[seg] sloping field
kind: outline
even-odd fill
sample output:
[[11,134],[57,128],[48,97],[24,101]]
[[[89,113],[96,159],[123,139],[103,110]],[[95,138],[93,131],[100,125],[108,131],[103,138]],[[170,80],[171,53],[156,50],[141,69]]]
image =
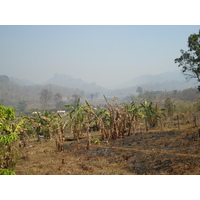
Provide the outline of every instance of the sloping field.
[[130,136],[126,136],[115,140],[103,141],[100,140],[100,145],[92,143],[89,149],[87,149],[87,143],[86,139],[81,139],[79,144],[75,141],[65,141],[65,147],[64,152],[57,152],[54,139],[46,142],[44,139],[40,145],[36,139],[30,142],[29,145],[22,150],[22,155],[15,168],[16,174],[20,175],[102,175],[140,175],[144,174],[159,175],[172,175],[200,174],[200,140],[198,137],[198,133],[197,128],[192,128],[190,127],[180,131],[176,130],[162,131],[164,132],[155,131],[139,133],[134,133]]

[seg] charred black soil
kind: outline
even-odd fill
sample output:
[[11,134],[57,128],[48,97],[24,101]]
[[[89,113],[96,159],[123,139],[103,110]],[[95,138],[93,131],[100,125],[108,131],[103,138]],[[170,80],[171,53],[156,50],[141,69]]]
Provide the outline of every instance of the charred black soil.
[[[79,141],[79,145],[76,140],[70,139],[66,140],[63,153],[56,150],[55,142],[53,139],[49,141],[42,141],[42,144],[38,143],[36,139],[31,141],[28,146],[21,150],[21,156],[15,168],[16,174],[20,175],[94,175],[172,175],[196,175],[200,174],[200,141],[197,128],[192,128],[190,127],[180,131],[176,130],[162,131],[154,131],[139,133],[134,133],[129,136],[125,135],[125,137],[107,141],[108,140],[102,140],[99,136],[100,144],[91,143],[90,148],[87,150],[87,140],[83,138]],[[95,137],[98,138],[97,134]]]

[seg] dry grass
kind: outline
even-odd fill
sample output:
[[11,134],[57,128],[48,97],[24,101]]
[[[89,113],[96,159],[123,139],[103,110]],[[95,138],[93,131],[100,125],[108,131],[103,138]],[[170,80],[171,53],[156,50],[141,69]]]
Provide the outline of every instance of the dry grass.
[[56,149],[55,141],[53,140],[47,142],[43,141],[41,144],[34,140],[26,147],[22,151],[21,157],[15,168],[16,174],[27,175],[98,175],[114,175],[155,174],[200,174],[200,140],[197,133],[197,128],[183,127],[186,129],[181,131],[171,130],[160,132],[155,130],[147,133],[135,133],[130,136],[114,140],[110,140],[109,143],[102,140],[100,145],[91,144],[89,151],[86,148],[87,143],[86,139],[81,139],[78,147],[76,141],[65,141],[65,148],[64,152],[58,152]]

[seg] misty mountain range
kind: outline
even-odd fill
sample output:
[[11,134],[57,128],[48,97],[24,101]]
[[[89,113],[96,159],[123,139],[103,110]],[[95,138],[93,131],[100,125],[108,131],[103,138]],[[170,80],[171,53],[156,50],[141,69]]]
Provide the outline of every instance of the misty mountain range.
[[126,88],[132,86],[138,86],[142,87],[147,90],[164,90],[162,91],[182,90],[188,88],[197,86],[197,82],[195,79],[189,80],[191,81],[186,81],[185,76],[179,71],[176,71],[172,72],[167,72],[155,75],[146,75],[140,76],[129,81],[125,84],[124,83],[124,88]]
[[66,86],[70,88],[77,88],[85,91],[96,92],[102,93],[108,90],[102,87],[97,85],[95,82],[89,83],[86,82],[81,79],[76,79],[69,75],[59,74],[55,74],[54,76],[45,82],[45,84],[50,84],[55,85]]
[[[71,88],[76,88],[89,92],[98,92],[102,94],[111,92],[112,94],[115,90],[116,94],[118,90],[121,94],[126,93],[125,95],[131,93],[135,93],[138,86],[142,87],[145,90],[164,90],[168,91],[175,90],[182,90],[188,88],[197,86],[197,81],[194,79],[189,81],[186,81],[184,75],[179,71],[175,71],[173,72],[168,72],[156,75],[146,75],[140,76],[124,83],[119,83],[121,84],[115,87],[119,89],[111,90],[107,89],[98,85],[94,82],[92,83],[88,83],[80,79],[76,79],[69,75],[60,74],[56,74],[52,77],[43,83],[42,85],[46,85],[48,84],[68,87]],[[10,80],[15,83],[19,85],[36,85],[30,81],[26,80],[22,80],[17,78],[10,77]]]

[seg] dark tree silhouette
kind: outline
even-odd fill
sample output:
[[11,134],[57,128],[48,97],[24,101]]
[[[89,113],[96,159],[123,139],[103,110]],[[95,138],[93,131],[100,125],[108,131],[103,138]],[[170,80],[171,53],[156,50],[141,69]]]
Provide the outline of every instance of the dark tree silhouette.
[[[188,38],[188,48],[190,48],[186,51],[185,51],[181,49],[180,51],[182,55],[178,58],[175,59],[175,63],[179,63],[178,67],[182,67],[182,71],[185,75],[187,80],[188,79],[189,80],[193,78],[197,78],[198,82],[200,82],[200,29],[198,34],[191,34]],[[199,92],[200,90],[200,86],[198,86]]]

